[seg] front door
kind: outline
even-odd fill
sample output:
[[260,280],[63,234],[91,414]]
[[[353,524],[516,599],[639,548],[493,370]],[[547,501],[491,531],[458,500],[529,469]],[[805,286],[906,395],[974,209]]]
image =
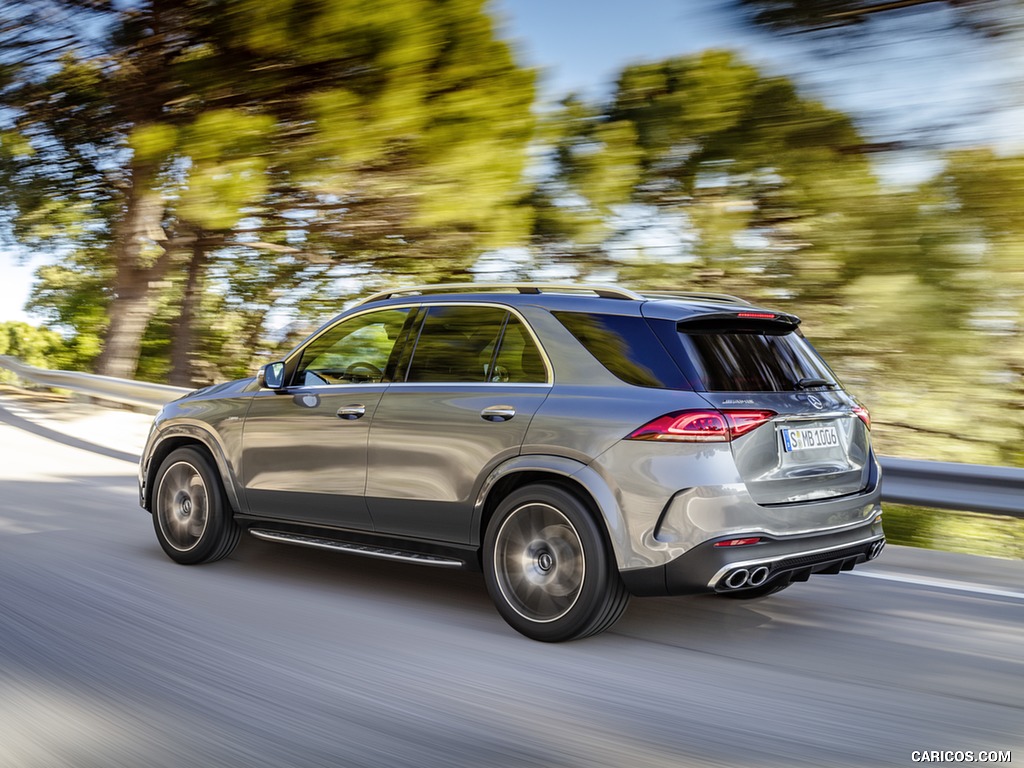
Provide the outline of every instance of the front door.
[[312,339],[303,349],[289,360],[287,375],[290,385],[281,390],[262,390],[253,397],[243,432],[242,476],[250,514],[350,529],[373,530],[364,497],[366,478],[367,442],[371,423],[394,368],[393,351],[411,310],[400,308],[365,312],[344,319]]

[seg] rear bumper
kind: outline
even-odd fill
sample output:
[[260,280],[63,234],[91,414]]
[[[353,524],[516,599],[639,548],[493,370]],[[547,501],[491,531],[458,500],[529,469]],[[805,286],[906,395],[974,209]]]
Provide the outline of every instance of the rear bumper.
[[761,537],[760,543],[746,546],[715,546],[716,542],[736,538],[735,535],[708,540],[668,563],[655,567],[621,571],[620,575],[632,594],[643,596],[736,592],[772,585],[781,585],[796,581],[805,581],[814,573],[838,573],[877,557],[885,544],[880,515],[867,524],[837,532],[781,537],[755,532],[743,533],[744,537]]

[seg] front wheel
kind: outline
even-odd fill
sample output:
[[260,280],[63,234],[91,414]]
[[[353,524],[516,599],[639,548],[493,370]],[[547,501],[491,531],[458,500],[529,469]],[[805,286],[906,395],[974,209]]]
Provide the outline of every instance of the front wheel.
[[224,558],[232,552],[240,538],[240,528],[232,517],[218,472],[206,454],[195,448],[187,447],[172,451],[163,461],[156,475],[152,509],[153,524],[159,543],[167,555],[178,563],[191,564],[210,562]]
[[581,638],[602,632],[614,623],[624,611],[629,598],[602,530],[592,514],[576,496],[559,487],[547,485],[532,485],[517,490],[501,502],[488,526],[484,543],[484,572],[487,588],[499,612],[508,624],[525,636],[545,642],[558,642]]

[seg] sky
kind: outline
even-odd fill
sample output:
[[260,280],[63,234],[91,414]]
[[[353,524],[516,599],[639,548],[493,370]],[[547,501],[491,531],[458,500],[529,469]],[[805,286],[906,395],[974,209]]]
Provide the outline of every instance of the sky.
[[[950,121],[985,106],[993,89],[1007,87],[1024,88],[1024,46],[1019,38],[997,42],[944,33],[952,18],[950,11],[934,4],[921,9],[872,18],[873,42],[839,54],[834,44],[822,43],[815,49],[807,35],[782,36],[755,29],[738,18],[728,0],[494,0],[505,36],[516,44],[522,62],[540,68],[542,91],[551,99],[576,90],[594,98],[610,92],[617,72],[628,64],[693,53],[709,48],[731,48],[768,73],[793,77],[804,90],[859,119],[861,129],[880,138]],[[1024,119],[1024,105],[1017,90],[1018,110],[997,114],[979,114],[950,138],[969,144],[980,139],[1007,149],[1024,149],[1019,126]]]
[[[730,0],[492,0],[501,35],[514,43],[521,63],[539,69],[542,97],[553,101],[573,91],[597,100],[611,91],[617,72],[629,64],[688,54],[712,47],[738,49],[748,61],[770,73],[791,76],[808,92],[853,116],[866,134],[880,140],[920,133],[925,126],[946,125],[944,136],[954,143],[994,145],[1006,151],[1023,151],[1024,100],[1019,97],[1024,87],[1024,45],[1015,40],[981,46],[959,36],[942,34],[942,26],[950,20],[932,6],[927,11],[889,15],[871,24],[885,25],[887,44],[859,46],[855,52],[837,56],[834,51],[812,49],[804,35],[797,39],[770,35],[747,27],[729,10]],[[0,320],[29,320],[22,309],[29,293],[32,275],[42,258],[24,266],[12,252],[0,249]],[[907,155],[901,162],[879,169],[885,179],[895,183],[913,183],[937,169],[933,158]],[[1017,109],[996,111],[989,109],[992,92],[1017,87]]]

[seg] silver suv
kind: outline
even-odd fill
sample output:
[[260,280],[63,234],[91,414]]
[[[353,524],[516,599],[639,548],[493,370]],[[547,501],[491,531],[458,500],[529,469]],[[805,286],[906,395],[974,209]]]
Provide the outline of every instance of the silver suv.
[[373,295],[322,327],[279,362],[267,364],[256,377],[201,389],[165,406],[155,420],[140,465],[140,495],[164,551],[179,564],[205,563],[231,553],[244,529],[257,538],[440,567],[480,569],[499,613],[514,629],[539,641],[563,641],[595,634],[614,624],[631,595],[717,594],[737,598],[761,598],[817,573],[839,573],[877,556],[883,547],[879,468],[869,443],[870,419],[798,330],[799,318],[724,295],[636,292],[608,286],[522,284],[411,287]]

